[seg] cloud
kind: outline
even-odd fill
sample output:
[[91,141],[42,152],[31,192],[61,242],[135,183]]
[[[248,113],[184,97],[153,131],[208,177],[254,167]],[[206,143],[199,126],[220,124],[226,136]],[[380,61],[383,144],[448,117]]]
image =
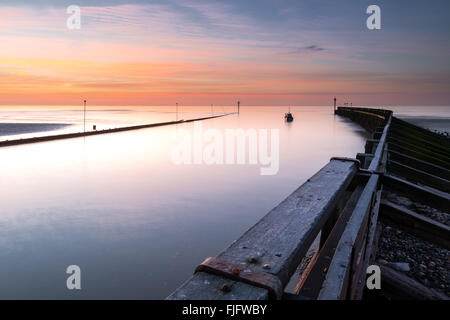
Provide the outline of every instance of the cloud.
[[326,50],[326,49],[317,45],[308,45],[310,46],[305,46],[296,48],[295,50],[284,53],[286,55],[302,55],[311,53],[315,53],[320,52]]

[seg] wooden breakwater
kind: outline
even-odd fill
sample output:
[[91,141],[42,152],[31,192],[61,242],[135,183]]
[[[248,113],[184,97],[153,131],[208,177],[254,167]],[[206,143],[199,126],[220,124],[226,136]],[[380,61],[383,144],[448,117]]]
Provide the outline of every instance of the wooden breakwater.
[[[366,142],[365,153],[357,154],[357,159],[334,158],[313,176],[216,257],[208,258],[196,268],[193,276],[167,298],[185,300],[207,299],[216,300],[242,299],[249,300],[282,299],[362,299],[366,289],[367,267],[375,263],[381,223],[391,224],[415,235],[434,242],[441,246],[448,247],[450,236],[449,227],[382,199],[383,190],[387,189],[416,197],[429,205],[448,213],[450,206],[449,188],[450,148],[449,141],[431,132],[403,121],[394,117],[392,111],[376,109],[338,107],[336,114],[350,119],[368,130],[373,136]],[[402,292],[406,297],[421,298],[442,298],[446,297],[383,266],[383,286]],[[302,274],[293,293],[286,293],[285,288],[316,238],[320,238],[319,248]]]
[[90,131],[64,134],[43,136],[30,138],[19,139],[0,141],[0,147],[19,145],[57,140],[74,138],[91,136],[105,134],[136,130],[171,125],[186,123],[205,120],[223,117],[234,113],[229,113],[227,114],[198,118],[186,120],[182,120],[139,125],[123,127],[109,129]]

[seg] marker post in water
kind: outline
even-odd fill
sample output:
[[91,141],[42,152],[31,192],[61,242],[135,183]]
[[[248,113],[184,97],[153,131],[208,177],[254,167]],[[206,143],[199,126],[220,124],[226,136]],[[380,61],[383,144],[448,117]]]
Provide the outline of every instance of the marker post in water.
[[84,133],[86,132],[85,128],[86,120],[86,100],[84,100]]
[[334,113],[336,113],[336,101],[337,101],[335,96],[334,99]]

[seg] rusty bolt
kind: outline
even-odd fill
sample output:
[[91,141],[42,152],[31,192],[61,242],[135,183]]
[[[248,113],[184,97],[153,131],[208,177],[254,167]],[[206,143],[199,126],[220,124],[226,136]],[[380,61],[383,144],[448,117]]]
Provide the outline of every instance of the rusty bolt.
[[229,292],[231,291],[231,287],[226,284],[222,285],[222,286],[220,290],[224,292]]
[[257,258],[253,257],[251,257],[246,260],[250,263],[257,263],[258,259],[257,261]]
[[238,268],[234,268],[233,267],[232,272],[234,275],[239,275],[240,274],[240,270]]

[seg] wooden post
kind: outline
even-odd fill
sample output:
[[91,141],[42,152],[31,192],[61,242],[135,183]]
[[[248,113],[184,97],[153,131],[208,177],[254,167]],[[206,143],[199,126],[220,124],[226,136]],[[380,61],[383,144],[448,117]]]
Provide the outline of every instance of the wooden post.
[[86,122],[86,100],[84,100],[84,132],[86,132],[85,126]]
[[381,221],[396,228],[436,244],[447,249],[450,249],[450,227],[444,224],[408,209],[400,205],[391,202],[387,200],[381,200]]
[[336,115],[336,101],[337,101],[335,96],[334,99],[334,112]]
[[238,115],[240,112],[240,101],[238,101]]

